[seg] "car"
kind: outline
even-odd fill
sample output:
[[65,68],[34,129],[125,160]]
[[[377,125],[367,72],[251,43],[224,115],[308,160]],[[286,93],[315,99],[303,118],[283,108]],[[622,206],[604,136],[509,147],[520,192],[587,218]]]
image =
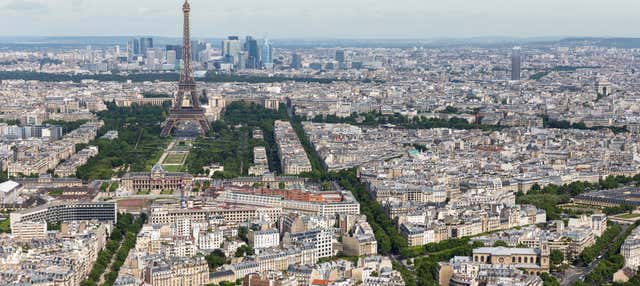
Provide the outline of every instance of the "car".
[[596,258],[599,259],[600,259],[604,256],[600,255]]

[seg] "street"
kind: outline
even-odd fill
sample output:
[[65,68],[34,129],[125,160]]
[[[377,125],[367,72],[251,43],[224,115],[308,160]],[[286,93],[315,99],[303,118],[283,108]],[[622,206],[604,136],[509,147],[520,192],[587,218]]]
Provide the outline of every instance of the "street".
[[[598,255],[596,259],[586,267],[576,267],[572,266],[566,270],[558,277],[562,286],[566,286],[571,285],[579,280],[584,280],[585,277],[595,269],[601,260],[605,258],[606,254],[609,250],[611,244],[608,244]],[[621,231],[615,239],[614,241],[619,239],[624,233],[629,226],[630,225],[621,225]]]

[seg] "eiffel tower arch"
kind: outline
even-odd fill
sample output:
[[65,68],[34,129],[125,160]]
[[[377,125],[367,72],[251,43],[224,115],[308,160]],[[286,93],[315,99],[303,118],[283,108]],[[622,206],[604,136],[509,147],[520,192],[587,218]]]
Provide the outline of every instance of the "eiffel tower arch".
[[185,0],[183,7],[184,20],[183,37],[183,50],[182,57],[183,63],[181,71],[178,91],[166,120],[163,124],[161,134],[163,136],[171,136],[172,132],[178,124],[188,122],[195,122],[199,127],[199,133],[203,136],[209,129],[209,123],[205,115],[205,110],[201,107],[196,88],[196,83],[193,74],[191,63],[192,58],[191,53],[190,26],[189,14],[191,9],[188,0]]

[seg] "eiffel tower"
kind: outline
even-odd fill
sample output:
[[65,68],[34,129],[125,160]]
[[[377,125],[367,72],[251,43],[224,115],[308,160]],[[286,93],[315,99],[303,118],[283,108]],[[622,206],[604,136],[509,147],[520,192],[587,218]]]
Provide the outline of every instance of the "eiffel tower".
[[190,4],[185,0],[183,7],[184,20],[182,56],[183,64],[180,76],[179,87],[177,95],[174,100],[167,119],[164,123],[161,132],[161,136],[170,136],[173,130],[179,123],[194,122],[198,124],[200,128],[199,131],[202,136],[209,128],[209,123],[206,118],[204,109],[200,105],[199,99],[197,95],[195,81],[192,74],[191,59],[190,22],[189,18],[190,8]]

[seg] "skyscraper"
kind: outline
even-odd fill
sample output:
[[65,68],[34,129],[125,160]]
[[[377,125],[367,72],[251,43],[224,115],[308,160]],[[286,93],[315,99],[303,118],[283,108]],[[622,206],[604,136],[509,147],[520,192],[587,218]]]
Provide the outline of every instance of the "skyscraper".
[[166,46],[166,50],[167,52],[171,51],[175,51],[176,59],[177,60],[181,60],[182,58],[182,46],[180,45],[168,45]]
[[335,55],[335,60],[341,63],[344,63],[345,61],[345,51],[340,49],[341,50],[336,50]]
[[266,68],[271,68],[273,65],[273,46],[271,42],[267,39],[265,39],[263,44],[262,47],[262,57],[261,55],[262,61],[262,66]]
[[299,54],[295,53],[293,54],[292,55],[291,63],[290,67],[294,69],[298,69],[302,68],[302,62],[301,57]]
[[520,47],[516,47],[512,50],[511,63],[511,80],[515,81],[519,81],[521,78],[521,65],[522,59],[520,51],[521,51]]
[[176,51],[174,50],[167,50],[166,53],[166,64],[170,65],[174,65],[175,66],[177,61],[176,57]]
[[236,65],[236,69],[240,70],[246,68],[248,64],[247,65],[248,56],[246,52],[244,51],[240,51],[238,54],[238,64]]
[[257,40],[250,36],[247,36],[245,41],[244,48],[245,52],[246,50],[247,58],[247,68],[253,68],[251,69],[259,68],[260,58],[260,51],[259,47],[258,42]]
[[139,54],[142,55],[146,55],[148,50],[149,49],[153,48],[153,39],[149,37],[144,37],[139,39]]
[[133,39],[129,41],[130,45],[130,55],[132,56],[136,56],[140,55],[140,43],[139,39]]
[[225,58],[225,62],[233,64],[237,68],[239,64],[240,60],[240,53],[242,50],[242,44],[237,36],[229,36],[227,40],[223,40],[222,47],[222,56]]
[[192,60],[195,61],[202,61],[201,56],[201,52],[203,52],[206,48],[206,43],[201,41],[192,41]]

